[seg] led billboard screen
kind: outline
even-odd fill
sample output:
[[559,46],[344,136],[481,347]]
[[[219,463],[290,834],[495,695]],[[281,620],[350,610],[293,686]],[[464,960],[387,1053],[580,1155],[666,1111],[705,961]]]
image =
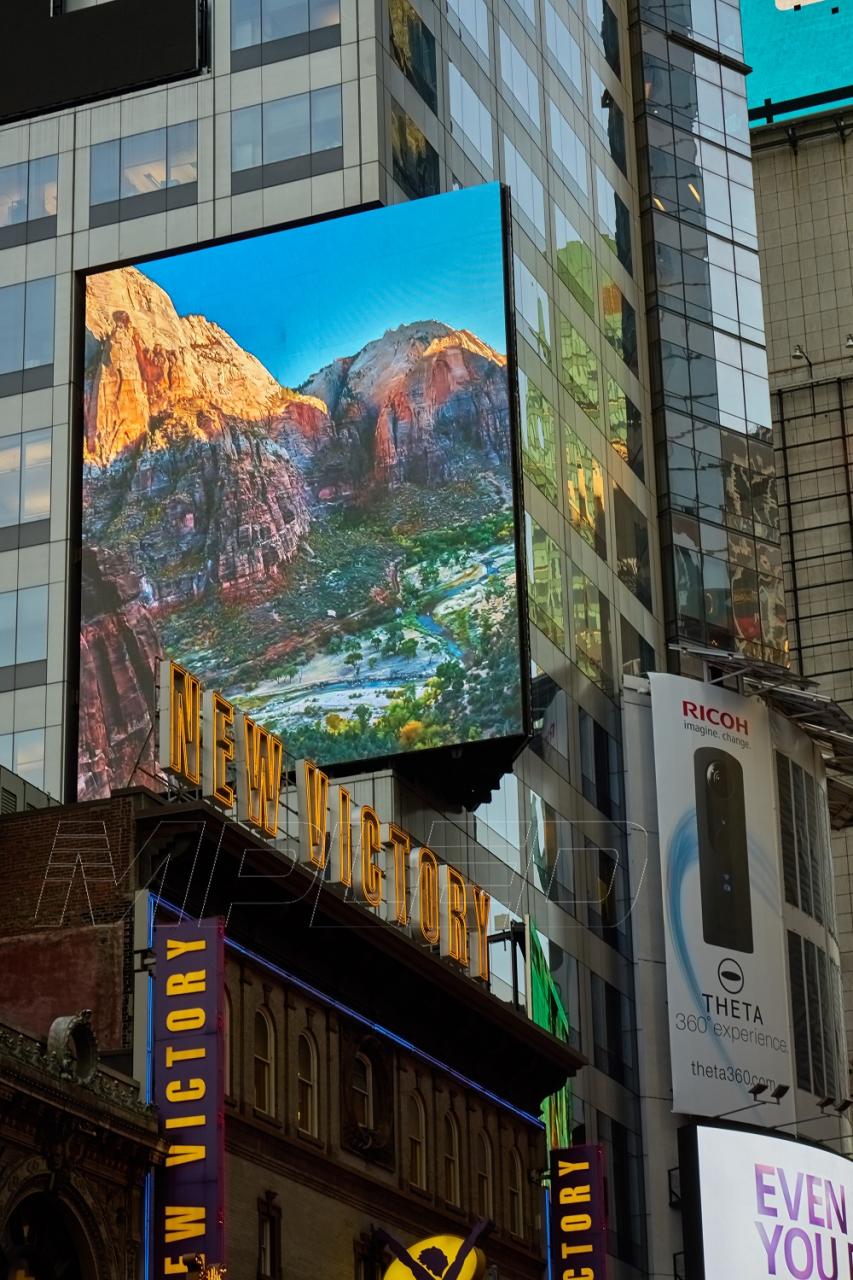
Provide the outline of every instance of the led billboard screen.
[[682,1128],[679,1138],[686,1274],[697,1280],[771,1280],[819,1280],[850,1275],[853,1262],[853,1223],[848,1218],[853,1199],[850,1158],[835,1151],[784,1137],[732,1129],[700,1126]]
[[853,102],[853,0],[743,0],[741,11],[745,62],[753,69],[746,81],[750,122],[754,126],[781,120],[790,121],[798,117]]
[[508,360],[504,211],[501,187],[493,185],[222,243],[87,276],[83,422],[81,647],[78,794],[86,799],[153,778],[154,673],[159,655],[182,663],[281,738],[289,754],[328,764],[365,761],[458,744],[521,738],[524,728],[513,415]]

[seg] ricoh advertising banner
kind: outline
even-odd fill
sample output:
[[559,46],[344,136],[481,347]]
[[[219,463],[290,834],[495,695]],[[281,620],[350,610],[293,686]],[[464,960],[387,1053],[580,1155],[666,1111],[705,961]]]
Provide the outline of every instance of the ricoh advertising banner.
[[[768,1104],[750,1109],[745,1118],[752,1124],[779,1124],[793,1117],[793,1072],[788,1009],[788,990],[769,718],[765,705],[716,686],[664,674],[650,676],[666,954],[667,986],[674,1112],[716,1116],[751,1105],[751,1087],[766,1083]],[[777,1085],[791,1090],[779,1105],[769,1099]]]
[[853,1170],[848,1159],[831,1151],[774,1136],[721,1128],[699,1127],[695,1134],[696,1150],[690,1153],[691,1177],[684,1179],[684,1147],[682,1147],[682,1186],[693,1227],[684,1233],[690,1274],[698,1280],[770,1280],[840,1280],[853,1274]]

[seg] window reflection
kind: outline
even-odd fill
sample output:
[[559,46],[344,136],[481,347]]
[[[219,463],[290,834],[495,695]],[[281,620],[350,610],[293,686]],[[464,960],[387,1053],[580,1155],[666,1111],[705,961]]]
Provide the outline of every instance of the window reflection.
[[341,86],[334,85],[327,88],[274,100],[232,112],[232,191],[241,192],[290,181],[339,166],[342,141]]
[[590,65],[591,107],[594,122],[600,134],[607,144],[611,157],[623,173],[627,176],[627,158],[625,136],[624,114],[621,108],[614,99],[612,94]]
[[392,167],[394,180],[411,199],[438,193],[439,188],[439,164],[438,155],[423,133],[404,111],[394,102],[391,111]]
[[587,415],[597,426],[600,422],[598,361],[594,353],[578,330],[564,317],[560,315],[560,367],[564,384]]
[[46,238],[55,234],[56,228],[58,177],[58,156],[52,155],[0,168],[0,248]]
[[522,448],[524,468],[532,481],[555,506],[558,493],[555,416],[553,406],[541,391],[523,371],[519,371],[519,395],[522,418]]
[[194,120],[97,144],[90,149],[90,225],[95,226],[159,212],[194,201],[197,181],[197,122]]
[[602,171],[596,165],[596,205],[599,229],[603,240],[613,252],[617,259],[629,274],[633,272],[633,265],[631,243],[631,219],[629,210]]
[[589,193],[588,153],[580,137],[550,97],[548,103],[551,145],[558,169],[570,187],[577,189],[573,192],[580,195],[585,203]]
[[235,71],[337,45],[340,41],[340,0],[231,0],[231,70]]
[[614,516],[616,539],[616,571],[620,579],[645,607],[652,610],[651,578],[651,570],[647,520],[618,485],[614,489]]
[[533,791],[528,790],[531,818],[529,833],[532,862],[539,886],[549,899],[560,904],[564,909],[575,913],[573,837],[571,824],[560,817],[554,808]]
[[563,777],[569,778],[568,711],[568,695],[548,674],[534,663],[532,667],[531,694],[531,714],[533,730],[530,745],[532,750],[543,759]]
[[434,35],[424,23],[408,0],[389,0],[390,36],[392,56],[407,78],[421,95],[432,111],[437,110],[436,44]]
[[545,363],[550,363],[551,355],[551,335],[549,301],[547,292],[516,254],[514,257],[514,277],[516,306],[524,323],[522,329]]
[[559,277],[588,314],[595,318],[595,295],[593,253],[559,206],[554,204],[556,267]]
[[632,372],[639,374],[636,322],[636,313],[617,285],[607,276],[603,274],[601,287],[602,323],[604,335]]
[[612,690],[613,667],[610,634],[610,605],[604,594],[577,566],[572,565],[572,596],[573,630],[578,665],[585,674],[607,692]]
[[0,763],[11,770],[24,780],[39,788],[44,787],[45,741],[45,729],[34,729],[11,734],[0,734]]
[[565,636],[563,614],[562,556],[559,547],[530,516],[526,514],[525,523],[530,615],[533,623],[560,648],[565,648]]
[[0,438],[0,527],[44,519],[49,516],[50,505],[51,450],[52,430],[48,428],[16,436]]
[[642,481],[645,475],[642,422],[640,410],[626,393],[613,378],[608,378],[607,386],[608,402],[608,412],[611,446]]
[[571,525],[602,559],[606,559],[605,478],[603,467],[591,450],[572,429],[567,426],[565,432],[566,493],[568,517]]
[[631,625],[623,615],[620,622],[622,665],[623,673],[633,675],[641,675],[656,669],[654,650],[653,646]]
[[456,66],[451,61],[448,65],[450,98],[451,129],[472,161],[480,167],[484,161],[491,171],[493,164],[492,119],[488,109]]

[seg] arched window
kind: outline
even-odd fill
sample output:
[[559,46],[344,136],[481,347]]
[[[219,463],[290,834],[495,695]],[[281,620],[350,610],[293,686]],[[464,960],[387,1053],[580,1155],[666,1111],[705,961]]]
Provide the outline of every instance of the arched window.
[[424,1104],[418,1093],[412,1093],[408,1101],[409,1163],[409,1181],[411,1186],[425,1191],[427,1185],[427,1159],[426,1118]]
[[354,1115],[357,1124],[372,1130],[374,1117],[373,1096],[373,1072],[372,1065],[368,1057],[362,1053],[358,1053],[355,1058],[352,1071],[351,1082]]
[[460,1185],[459,1134],[458,1124],[454,1115],[449,1111],[445,1114],[444,1123],[444,1198],[447,1203],[454,1206],[459,1206],[461,1202]]
[[477,1200],[478,1211],[481,1217],[488,1218],[494,1218],[493,1171],[494,1165],[491,1141],[485,1131],[480,1130],[476,1145],[476,1166]]
[[254,1105],[257,1110],[270,1115],[274,1113],[273,1097],[274,1063],[274,1031],[271,1018],[266,1009],[260,1007],[255,1013],[254,1036]]
[[300,1131],[315,1137],[319,1136],[318,1105],[318,1065],[316,1044],[310,1032],[302,1031],[298,1038],[297,1061],[297,1126]]
[[509,1183],[510,1231],[514,1236],[522,1237],[524,1233],[524,1215],[522,1162],[517,1150],[514,1146],[509,1153]]
[[226,986],[224,990],[223,1015],[223,1047],[224,1069],[224,1091],[226,1096],[232,1096],[233,1044],[233,1037],[232,1026],[233,1022],[232,1005],[229,992]]

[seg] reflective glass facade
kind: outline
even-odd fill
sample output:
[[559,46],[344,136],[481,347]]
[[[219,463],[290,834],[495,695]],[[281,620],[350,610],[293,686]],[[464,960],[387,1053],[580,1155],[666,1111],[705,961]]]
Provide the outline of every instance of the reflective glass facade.
[[784,598],[747,114],[738,10],[723,0],[677,4],[641,2],[634,13],[640,51],[637,81],[643,178],[643,241],[649,307],[650,351],[668,639],[693,641],[777,663],[788,661]]

